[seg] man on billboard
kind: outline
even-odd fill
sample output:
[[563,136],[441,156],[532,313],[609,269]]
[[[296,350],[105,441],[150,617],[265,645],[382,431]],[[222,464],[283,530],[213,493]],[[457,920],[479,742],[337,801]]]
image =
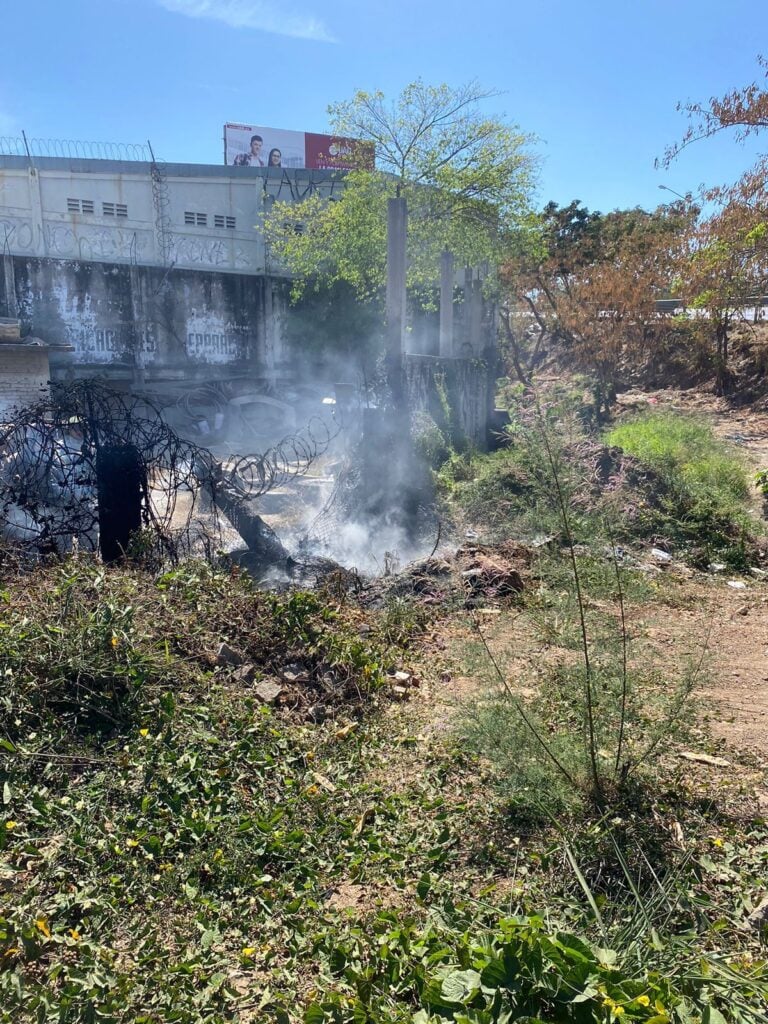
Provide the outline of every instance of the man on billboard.
[[245,153],[238,154],[234,159],[233,166],[254,166],[262,167],[266,166],[261,154],[263,145],[263,139],[260,135],[256,134],[250,138],[250,151]]

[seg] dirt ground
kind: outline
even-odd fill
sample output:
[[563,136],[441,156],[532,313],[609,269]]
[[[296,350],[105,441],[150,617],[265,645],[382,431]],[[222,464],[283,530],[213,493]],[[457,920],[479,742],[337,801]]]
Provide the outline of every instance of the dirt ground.
[[[703,715],[713,735],[727,744],[756,757],[763,767],[768,768],[768,578],[738,577],[726,573],[715,576],[696,574],[687,581],[684,588],[689,606],[670,613],[669,609],[659,607],[649,619],[654,638],[661,647],[665,644],[707,646]],[[619,396],[619,404],[627,409],[660,408],[698,414],[710,421],[716,434],[734,446],[742,455],[751,473],[768,467],[768,414],[762,406],[740,407],[725,399],[693,389],[689,391],[666,389],[652,392],[631,391]],[[763,496],[754,488],[753,503],[756,514],[763,515]],[[728,581],[745,583],[745,589],[733,589]]]
[[747,582],[748,590],[732,590],[723,576],[714,580],[692,580],[685,583],[684,591],[689,607],[671,609],[662,605],[650,608],[646,623],[646,634],[661,654],[666,647],[677,658],[684,653],[696,665],[701,659],[702,669],[699,696],[701,716],[714,738],[739,751],[754,756],[761,766],[768,769],[768,586],[764,583]]

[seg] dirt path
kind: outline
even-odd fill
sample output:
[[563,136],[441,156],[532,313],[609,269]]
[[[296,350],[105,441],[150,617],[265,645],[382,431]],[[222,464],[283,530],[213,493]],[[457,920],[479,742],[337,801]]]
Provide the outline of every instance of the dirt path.
[[[728,586],[728,575],[714,577],[696,576],[687,584],[692,608],[672,611],[658,608],[653,616],[657,638],[662,645],[666,640],[678,646],[698,637],[701,644],[709,634],[708,681],[703,690],[704,703],[703,716],[715,736],[728,744],[755,756],[768,768],[768,583],[748,576],[741,579],[747,589],[734,589]],[[693,389],[684,391],[665,389],[652,392],[627,392],[619,397],[620,406],[632,409],[665,409],[698,415],[710,421],[717,436],[727,441],[741,453],[751,473],[768,467],[768,412],[750,407],[735,408],[725,399]],[[763,498],[755,487],[752,502],[755,514],[763,515]]]
[[[674,559],[667,572],[677,579],[668,587],[660,586],[658,597],[631,610],[631,629],[640,641],[650,643],[654,662],[669,673],[670,683],[678,677],[683,662],[702,665],[694,698],[705,733],[701,736],[702,750],[708,749],[706,735],[713,737],[733,766],[734,783],[745,764],[755,786],[768,768],[768,576],[694,572]],[[449,736],[457,717],[466,711],[494,676],[467,616],[438,620],[415,660],[420,681],[405,704],[393,708],[393,714],[429,745]],[[697,414],[710,420],[717,434],[737,446],[752,469],[768,467],[768,413],[746,409],[731,410],[724,400],[692,392],[661,391],[621,396],[622,405],[632,408],[667,408]],[[521,694],[534,691],[552,659],[567,657],[569,652],[547,645],[526,610],[491,606],[476,617],[508,677]],[[762,496],[755,490],[755,511],[762,513]],[[768,572],[768,536],[762,566]]]
[[747,582],[746,591],[729,588],[726,577],[704,577],[691,579],[684,586],[686,607],[672,609],[661,604],[648,607],[645,632],[663,663],[665,650],[671,662],[687,657],[692,665],[702,662],[701,683],[697,698],[702,719],[714,737],[739,751],[753,756],[763,767],[768,768],[768,586],[764,583]]

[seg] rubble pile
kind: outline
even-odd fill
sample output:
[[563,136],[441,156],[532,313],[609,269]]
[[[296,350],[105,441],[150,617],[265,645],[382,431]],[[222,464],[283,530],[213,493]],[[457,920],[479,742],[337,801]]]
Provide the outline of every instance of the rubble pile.
[[474,607],[490,601],[515,601],[522,594],[531,575],[531,565],[535,556],[534,548],[515,541],[508,541],[495,545],[487,545],[474,542],[461,545],[453,553],[434,556],[408,565],[397,575],[371,581],[362,597],[363,603],[376,605],[394,597],[407,597],[425,605],[444,605],[448,607]]

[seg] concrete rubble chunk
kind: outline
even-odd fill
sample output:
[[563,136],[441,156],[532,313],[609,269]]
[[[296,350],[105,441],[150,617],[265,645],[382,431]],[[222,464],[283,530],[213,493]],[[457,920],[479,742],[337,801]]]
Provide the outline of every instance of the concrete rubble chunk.
[[740,590],[747,589],[747,585],[742,581],[732,580],[727,581],[727,586],[733,589]]
[[245,656],[225,642],[222,642],[218,649],[216,656],[216,664],[219,666],[227,666],[234,667],[242,665],[245,661]]
[[266,679],[259,682],[254,688],[254,694],[260,701],[266,704],[274,704],[279,698],[283,691],[282,686],[275,680]]
[[310,679],[309,673],[299,665],[292,664],[283,667],[280,671],[280,676],[286,683],[293,684],[309,683]]
[[745,920],[744,924],[747,929],[759,930],[768,925],[768,897],[764,897],[757,905]]
[[651,549],[651,556],[660,564],[669,564],[672,560],[672,556],[667,552],[659,548],[655,547]]
[[768,571],[761,569],[757,567],[751,567],[749,571],[755,578],[760,579],[764,579],[768,578]]
[[731,762],[723,758],[716,757],[702,753],[686,751],[680,753],[678,756],[683,759],[694,762],[719,767],[730,767]]
[[410,685],[412,680],[412,674],[406,671],[397,670],[392,677],[396,685],[405,686]]
[[248,663],[239,667],[233,672],[232,677],[234,681],[242,683],[250,683],[254,678],[256,670],[253,664]]
[[556,534],[551,534],[547,535],[536,535],[530,544],[534,548],[540,548],[552,544],[556,539]]

